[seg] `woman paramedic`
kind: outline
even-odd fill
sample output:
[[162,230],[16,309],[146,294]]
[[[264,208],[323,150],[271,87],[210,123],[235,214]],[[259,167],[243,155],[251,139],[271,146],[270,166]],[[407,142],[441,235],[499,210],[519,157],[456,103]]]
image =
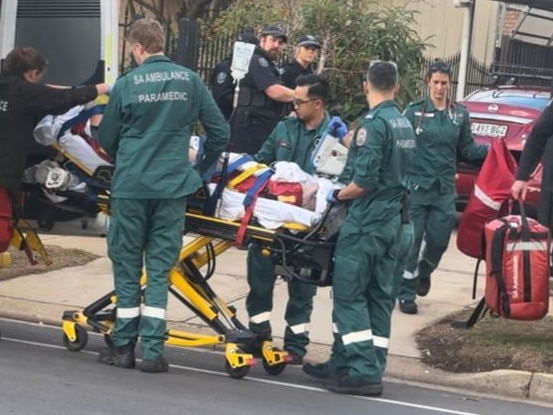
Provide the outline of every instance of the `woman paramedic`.
[[25,48],[16,48],[9,52],[4,61],[0,81],[0,240],[0,253],[8,248],[12,231],[11,226],[12,204],[18,194],[27,157],[33,141],[33,130],[38,122],[47,114],[62,114],[74,106],[86,103],[93,100],[100,94],[108,93],[110,87],[106,84],[91,85],[69,88],[51,87],[40,83],[47,66],[45,58],[35,49],[29,47]]
[[[415,242],[407,261],[407,265],[397,291],[400,311],[407,314],[417,314],[416,296],[427,296],[431,285],[431,273],[436,269],[443,254],[448,246],[450,235],[454,227],[456,215],[455,206],[456,195],[454,181],[457,159],[458,155],[469,161],[480,161],[486,156],[488,146],[474,143],[471,132],[469,114],[465,107],[449,100],[448,94],[451,84],[451,71],[449,66],[441,60],[436,60],[429,66],[425,79],[428,86],[428,95],[421,100],[409,104],[404,113],[414,127],[416,136],[416,150],[409,172],[409,178],[413,187],[411,198],[411,218],[414,226]],[[420,253],[423,238],[426,244]]]

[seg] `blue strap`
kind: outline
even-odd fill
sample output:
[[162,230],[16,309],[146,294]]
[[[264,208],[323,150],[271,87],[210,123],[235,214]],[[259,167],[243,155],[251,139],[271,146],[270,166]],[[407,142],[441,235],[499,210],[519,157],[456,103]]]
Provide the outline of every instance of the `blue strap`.
[[254,197],[257,193],[260,188],[265,184],[274,173],[272,170],[268,169],[268,170],[264,172],[257,176],[256,180],[251,188],[247,192],[243,202],[244,207],[248,207],[252,202]]
[[253,161],[253,159],[250,155],[246,154],[242,154],[242,155],[238,157],[232,162],[228,164],[226,173],[229,174],[233,172],[239,167],[248,162]]
[[75,117],[65,122],[60,129],[60,131],[57,138],[61,137],[66,131],[77,125],[81,124],[85,122],[94,115],[103,114],[106,106],[104,105],[98,105],[89,109],[83,110]]

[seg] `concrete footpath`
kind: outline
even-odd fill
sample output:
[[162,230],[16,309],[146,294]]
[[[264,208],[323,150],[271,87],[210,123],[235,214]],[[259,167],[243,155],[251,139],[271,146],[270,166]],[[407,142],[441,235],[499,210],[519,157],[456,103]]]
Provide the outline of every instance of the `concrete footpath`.
[[[507,370],[501,370],[477,374],[451,374],[422,364],[414,335],[424,327],[464,307],[474,305],[475,301],[471,299],[474,261],[456,250],[454,235],[443,259],[440,267],[434,274],[432,289],[428,296],[419,300],[419,315],[411,316],[394,311],[387,372],[387,377],[460,388],[485,393],[504,395],[513,398],[539,400],[553,402],[553,375]],[[43,274],[26,276],[0,282],[0,316],[59,325],[63,311],[74,309],[79,310],[111,290],[113,286],[110,262],[106,255],[106,241],[102,238],[47,235],[43,237],[45,244],[84,249],[101,257],[84,266],[61,269]],[[217,257],[216,273],[210,280],[212,287],[220,297],[237,308],[239,319],[246,324],[245,297],[248,291],[245,275],[246,251],[237,250],[233,248]],[[324,361],[328,356],[332,339],[331,311],[333,306],[329,288],[323,288],[318,290],[310,330],[311,344],[307,360]],[[168,317],[170,327],[195,331],[210,332],[202,321],[170,295]],[[280,344],[285,325],[283,316],[287,297],[286,283],[279,281],[275,290],[272,324],[276,344]],[[480,276],[478,296],[482,293],[484,279]]]

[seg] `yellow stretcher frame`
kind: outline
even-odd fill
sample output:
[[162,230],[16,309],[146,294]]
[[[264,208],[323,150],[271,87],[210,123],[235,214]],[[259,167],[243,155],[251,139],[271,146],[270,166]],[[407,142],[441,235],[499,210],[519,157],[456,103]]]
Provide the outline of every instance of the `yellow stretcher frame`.
[[[169,291],[217,332],[213,335],[193,333],[170,329],[166,333],[166,344],[181,347],[196,347],[226,345],[224,353],[226,371],[233,378],[241,378],[247,375],[251,366],[257,362],[254,356],[241,350],[240,345],[254,340],[256,336],[237,320],[235,309],[218,296],[201,276],[199,269],[207,265],[210,260],[234,246],[233,242],[240,224],[206,216],[188,211],[186,215],[187,230],[193,230],[197,236],[182,247],[177,263],[169,272]],[[115,315],[116,298],[114,290],[82,309],[65,311],[62,318],[63,341],[67,349],[75,352],[84,348],[89,340],[85,326],[91,327],[93,331],[103,334],[107,344],[111,345],[111,337]],[[261,348],[263,366],[268,374],[277,375],[283,371],[289,358],[288,353],[274,347],[271,341],[264,341]],[[246,239],[253,240],[269,246],[278,238],[278,232],[255,226],[247,226]],[[143,287],[146,282],[145,274],[140,281]]]

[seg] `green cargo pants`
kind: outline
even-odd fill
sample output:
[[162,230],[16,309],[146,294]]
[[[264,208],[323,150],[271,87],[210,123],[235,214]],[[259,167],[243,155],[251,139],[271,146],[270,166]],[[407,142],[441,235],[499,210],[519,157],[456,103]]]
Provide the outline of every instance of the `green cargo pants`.
[[[272,335],[270,322],[271,312],[273,308],[273,292],[276,279],[274,272],[274,266],[271,259],[262,255],[259,245],[253,244],[249,247],[247,262],[247,278],[250,290],[246,299],[246,306],[249,318],[249,326],[252,331],[259,334],[263,338],[269,339]],[[287,324],[284,337],[284,349],[302,358],[306,353],[306,347],[309,343],[309,325],[313,304],[313,298],[316,293],[316,285],[304,283],[293,278],[288,284],[288,291],[289,297],[286,308],[285,317]]]
[[[113,336],[113,342],[116,347],[135,344],[140,335],[143,359],[154,360],[163,354],[166,328],[165,316],[168,296],[168,272],[175,265],[182,243],[182,237],[186,207],[186,197],[182,198],[157,200],[116,198],[111,198],[111,217],[108,234],[108,253],[113,265],[114,281],[117,300],[117,313]],[[147,282],[141,311],[141,291],[140,280],[144,264],[147,276]]]
[[[414,242],[413,247],[407,259],[404,275],[397,293],[398,299],[405,301],[414,301],[416,297],[416,289],[418,282],[416,270],[419,262],[425,267],[424,271],[430,273],[435,270],[448,246],[452,230],[454,229],[456,216],[455,203],[456,195],[454,190],[443,192],[436,185],[429,189],[419,188],[411,193],[411,205],[410,214],[414,229]],[[423,239],[426,243],[422,253],[420,252]]]

